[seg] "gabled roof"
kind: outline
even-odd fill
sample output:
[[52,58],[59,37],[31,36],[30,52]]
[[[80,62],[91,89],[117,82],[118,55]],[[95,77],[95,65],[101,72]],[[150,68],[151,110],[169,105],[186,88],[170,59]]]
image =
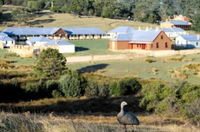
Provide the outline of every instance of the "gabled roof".
[[144,31],[140,30],[135,30],[135,31],[129,34],[119,34],[116,36],[117,37],[111,40],[116,41],[124,41],[139,42],[151,42],[159,35],[161,31],[159,30],[150,30],[146,31],[142,30]]
[[175,25],[192,25],[187,21],[176,20],[172,20],[168,22]]
[[95,27],[65,27],[61,29],[65,29],[63,30],[69,34],[74,35],[80,35],[85,34],[92,35],[96,35],[101,34],[99,35],[106,34],[105,32]]
[[0,36],[0,40],[3,41],[13,41],[15,40],[7,36]]
[[9,35],[11,36],[16,35],[52,35],[61,28],[53,27],[11,27],[6,29],[5,28],[4,32]]
[[182,38],[188,41],[200,41],[200,37],[197,37],[199,36],[195,34],[191,34],[189,35],[180,35]]
[[140,42],[141,41],[146,42],[150,42],[154,41],[155,38],[159,35],[161,31],[159,30],[150,30],[146,31],[137,31],[133,32],[133,36],[131,42]]
[[111,39],[114,41],[128,41],[132,40],[133,34],[118,34],[115,38]]
[[130,33],[134,31],[135,29],[131,27],[127,26],[122,26],[115,28],[107,32],[110,33]]
[[184,32],[186,31],[181,28],[177,28],[175,27],[173,28],[161,28],[162,31],[167,32]]
[[35,43],[33,42],[44,42],[43,46],[44,44],[44,46],[55,45],[73,45],[73,44],[67,41],[61,40],[52,40],[48,38],[44,37],[33,37],[27,40],[27,41]]
[[6,33],[2,32],[0,32],[0,36],[8,36]]

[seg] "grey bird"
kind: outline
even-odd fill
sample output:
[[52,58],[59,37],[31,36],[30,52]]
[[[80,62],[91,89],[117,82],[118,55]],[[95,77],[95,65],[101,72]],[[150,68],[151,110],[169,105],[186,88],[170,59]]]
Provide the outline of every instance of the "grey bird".
[[121,103],[121,110],[117,115],[117,119],[120,124],[124,125],[125,132],[127,132],[126,125],[139,125],[140,123],[138,119],[135,114],[134,114],[131,112],[124,111],[124,106],[128,105],[126,104],[128,103],[124,101],[122,102]]

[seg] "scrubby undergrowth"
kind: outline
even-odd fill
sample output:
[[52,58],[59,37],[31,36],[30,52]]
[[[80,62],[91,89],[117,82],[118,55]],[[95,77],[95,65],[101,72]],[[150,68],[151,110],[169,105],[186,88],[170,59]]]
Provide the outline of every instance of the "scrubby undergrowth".
[[[35,115],[28,113],[19,114],[3,113],[4,112],[0,113],[0,131],[3,132],[119,132],[123,131],[123,127],[119,125],[116,121],[115,117],[105,117],[101,116],[97,117],[91,116],[86,117],[84,116],[80,116],[75,117],[69,116],[55,116],[51,114],[49,115]],[[141,121],[141,125],[136,127],[131,127],[133,126],[128,127],[128,132],[133,132],[134,129],[135,131],[136,132],[180,132],[178,131],[185,132],[196,132],[200,130],[200,129],[190,126],[179,126],[175,123],[170,125],[167,122],[171,121],[173,123],[173,120],[169,119],[161,119],[160,117],[156,117],[152,118],[150,115],[149,117],[139,116],[139,118]],[[160,123],[159,124],[155,123],[160,119]],[[164,125],[165,122],[165,127]]]

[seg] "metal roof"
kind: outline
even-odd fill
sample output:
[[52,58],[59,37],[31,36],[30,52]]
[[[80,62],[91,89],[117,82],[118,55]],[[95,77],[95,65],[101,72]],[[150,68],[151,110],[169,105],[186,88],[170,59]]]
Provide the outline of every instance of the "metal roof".
[[116,38],[115,38],[111,40],[118,41],[124,41],[139,42],[151,42],[158,36],[161,31],[159,30],[150,30],[146,31],[142,30],[144,31],[140,30],[136,30],[130,34],[118,34]]
[[64,29],[68,34],[75,35],[81,35],[85,34],[92,35],[97,35],[101,34],[99,35],[106,34],[105,32],[95,27],[63,27],[65,28],[61,28]]
[[134,31],[135,31],[135,29],[131,27],[127,26],[122,26],[118,27],[107,32],[110,33],[130,33]]
[[15,40],[7,36],[0,36],[0,40],[3,41],[13,41]]
[[187,21],[176,20],[172,20],[168,22],[175,25],[192,25]]
[[73,45],[73,44],[67,41],[61,40],[52,40],[48,38],[44,37],[33,37],[27,40],[27,41],[35,43],[36,42],[45,42],[44,46],[45,45],[46,46],[53,45],[57,44],[55,45]]
[[161,28],[162,31],[167,32],[184,32],[186,31],[181,28],[177,28],[175,27],[173,28]]
[[188,41],[200,41],[200,36],[199,36],[195,34],[192,34],[188,35],[180,35],[182,38]]
[[54,33],[60,29],[61,28],[53,27],[10,27],[4,30],[4,32],[10,36],[15,36],[15,35],[19,36],[20,35],[53,35]]
[[33,42],[46,42],[50,40],[51,39],[49,39],[45,37],[32,37],[30,38],[26,41]]
[[111,39],[114,41],[128,41],[132,40],[133,34],[118,34],[115,38]]
[[0,36],[8,36],[6,33],[2,32],[0,32]]

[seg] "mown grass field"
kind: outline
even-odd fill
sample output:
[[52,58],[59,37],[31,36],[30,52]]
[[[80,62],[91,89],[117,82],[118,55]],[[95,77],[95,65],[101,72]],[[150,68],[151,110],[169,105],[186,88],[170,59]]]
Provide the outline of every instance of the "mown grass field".
[[118,54],[117,52],[113,52],[108,49],[108,46],[109,40],[105,39],[100,39],[102,40],[71,40],[70,42],[74,44],[75,44],[76,48],[76,52],[72,54],[69,54],[67,53],[63,55],[67,56],[76,56],[93,55],[97,55],[114,54]]
[[[117,77],[119,78],[128,76],[132,76],[144,79],[148,79],[153,78],[168,81],[173,82],[177,80],[185,80],[192,83],[199,84],[199,80],[200,78],[199,74],[186,69],[184,66],[195,63],[200,63],[200,54],[194,54],[192,55],[178,56],[164,57],[158,58],[150,57],[136,58],[129,60],[124,60],[108,61],[89,63],[72,64],[68,64],[69,67],[75,70],[80,70],[83,72],[93,72],[96,74],[98,74],[106,76]],[[151,59],[155,62],[150,63],[146,60]],[[103,65],[104,67],[97,68],[99,64],[99,66]]]

